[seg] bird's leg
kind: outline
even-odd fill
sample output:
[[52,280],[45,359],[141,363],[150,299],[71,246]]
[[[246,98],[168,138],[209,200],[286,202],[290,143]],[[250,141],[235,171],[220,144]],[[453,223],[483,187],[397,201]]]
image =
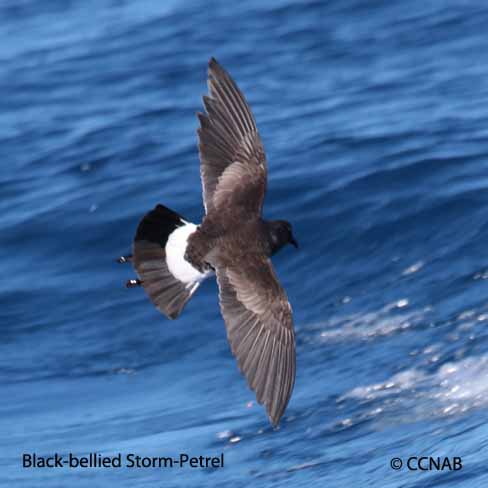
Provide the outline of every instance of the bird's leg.
[[126,287],[128,288],[132,288],[143,285],[142,284],[142,281],[138,279],[131,279],[126,282]]
[[133,257],[130,253],[129,255],[119,257],[117,260],[117,262],[122,264],[125,263],[131,262]]

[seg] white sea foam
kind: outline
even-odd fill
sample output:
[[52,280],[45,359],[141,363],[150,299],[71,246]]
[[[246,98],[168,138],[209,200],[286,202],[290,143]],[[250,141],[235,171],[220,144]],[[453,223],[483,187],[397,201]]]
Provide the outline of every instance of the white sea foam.
[[322,323],[312,324],[306,328],[320,331],[319,336],[321,341],[339,341],[355,339],[369,339],[380,336],[386,336],[407,329],[420,323],[432,308],[428,307],[421,310],[409,310],[410,303],[408,298],[402,298],[385,306],[378,311],[366,313],[357,313],[329,319],[326,323]]
[[419,261],[406,268],[401,274],[405,276],[416,273],[418,271],[424,266],[424,262],[423,261]]
[[[476,356],[444,364],[431,374],[416,368],[408,369],[393,376],[384,382],[357,387],[348,392],[338,399],[338,403],[353,399],[357,401],[374,402],[376,409],[380,408],[379,415],[385,411],[400,413],[398,418],[410,420],[459,414],[477,408],[488,406],[488,355]],[[378,408],[378,402],[384,405]]]

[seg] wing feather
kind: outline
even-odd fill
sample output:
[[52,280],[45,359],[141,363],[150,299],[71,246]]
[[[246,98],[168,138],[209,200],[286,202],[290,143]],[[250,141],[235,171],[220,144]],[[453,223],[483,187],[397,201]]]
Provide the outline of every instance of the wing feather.
[[[252,112],[243,95],[228,73],[212,58],[209,63],[208,82],[209,95],[202,98],[206,114],[198,113],[200,125],[198,132],[204,205],[207,214],[223,206],[241,209],[249,214],[260,215],[266,190],[267,176],[267,167],[265,154]],[[228,170],[235,165],[239,165],[230,171]]]
[[251,389],[255,391],[258,403],[264,404],[272,424],[277,425],[287,406],[293,389],[295,377],[295,340],[291,310],[285,293],[278,281],[269,260],[265,256],[251,255],[227,265],[221,264],[217,266],[216,272],[219,289],[220,306],[226,325],[229,342],[234,356]]

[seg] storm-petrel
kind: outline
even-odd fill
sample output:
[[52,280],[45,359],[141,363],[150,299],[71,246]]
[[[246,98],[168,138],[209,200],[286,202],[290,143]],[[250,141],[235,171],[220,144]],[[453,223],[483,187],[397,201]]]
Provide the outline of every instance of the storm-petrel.
[[209,95],[202,98],[206,113],[197,113],[200,124],[198,131],[200,166],[205,215],[200,226],[190,223],[177,213],[159,204],[140,221],[133,244],[133,254],[119,258],[119,262],[132,262],[138,278],[127,282],[128,287],[142,285],[155,306],[170,319],[176,318],[204,279],[215,274],[218,282],[220,306],[232,352],[251,389],[255,391],[258,403],[265,405],[271,423],[276,426],[283,414],[290,398],[295,380],[295,342],[291,308],[284,290],[277,278],[269,258],[288,243],[298,247],[289,222],[283,220],[269,221],[262,219],[262,210],[267,184],[267,164],[264,150],[252,112],[243,95],[229,74],[212,58],[209,63],[208,76]]

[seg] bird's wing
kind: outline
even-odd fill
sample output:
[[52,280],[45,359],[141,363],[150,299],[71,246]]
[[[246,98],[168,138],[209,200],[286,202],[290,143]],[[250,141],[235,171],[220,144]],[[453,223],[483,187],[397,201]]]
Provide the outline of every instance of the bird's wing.
[[250,215],[260,215],[266,190],[267,174],[267,165],[264,150],[252,112],[243,95],[228,73],[212,58],[209,63],[208,76],[209,96],[202,97],[206,114],[198,113],[200,127],[198,131],[204,206],[207,214],[223,206],[240,209]]
[[231,349],[251,389],[255,391],[258,403],[265,405],[269,417],[273,425],[277,425],[286,408],[294,386],[296,365],[294,332],[291,307],[284,290],[279,283],[269,259],[260,255],[249,255],[227,266],[223,264],[216,267],[221,312],[224,318]]

